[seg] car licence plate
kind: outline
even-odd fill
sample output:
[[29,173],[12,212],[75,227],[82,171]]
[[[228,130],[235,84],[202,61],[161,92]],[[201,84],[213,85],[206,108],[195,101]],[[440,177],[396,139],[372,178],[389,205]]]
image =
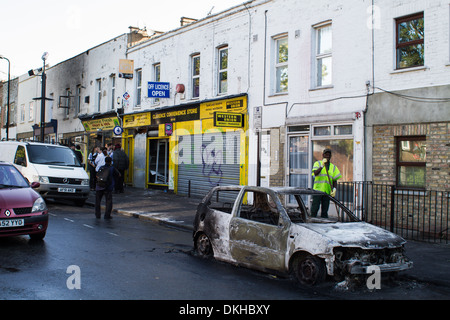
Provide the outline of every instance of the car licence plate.
[[74,193],[76,192],[76,189],[72,188],[58,188],[58,192]]
[[19,227],[24,225],[24,219],[6,219],[4,220],[0,220],[0,227]]

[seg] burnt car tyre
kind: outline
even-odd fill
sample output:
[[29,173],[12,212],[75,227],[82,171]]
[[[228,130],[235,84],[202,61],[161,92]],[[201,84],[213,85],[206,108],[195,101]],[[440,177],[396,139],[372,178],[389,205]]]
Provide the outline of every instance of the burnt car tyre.
[[209,238],[206,234],[202,233],[197,237],[196,242],[196,250],[199,255],[206,258],[207,257],[211,257],[213,254],[212,246]]
[[310,286],[316,285],[324,281],[326,276],[326,269],[323,260],[311,255],[302,255],[295,258],[293,265],[293,271],[296,278],[300,284]]

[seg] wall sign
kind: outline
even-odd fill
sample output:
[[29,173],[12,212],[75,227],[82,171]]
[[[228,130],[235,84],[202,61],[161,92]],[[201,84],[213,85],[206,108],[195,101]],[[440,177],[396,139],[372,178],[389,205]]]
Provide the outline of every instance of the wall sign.
[[170,98],[170,83],[166,82],[148,82],[148,98]]
[[214,112],[214,126],[219,127],[225,127],[242,128],[244,125],[244,114],[236,113],[232,113]]

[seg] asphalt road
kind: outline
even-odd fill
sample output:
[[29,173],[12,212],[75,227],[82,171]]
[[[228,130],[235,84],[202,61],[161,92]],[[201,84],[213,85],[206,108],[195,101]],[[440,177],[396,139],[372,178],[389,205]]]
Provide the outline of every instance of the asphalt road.
[[351,287],[329,282],[314,288],[300,288],[292,280],[261,273],[212,260],[201,259],[192,253],[192,241],[190,232],[156,224],[145,220],[115,215],[113,221],[98,220],[94,218],[93,208],[87,207],[80,208],[58,203],[49,202],[50,220],[46,238],[41,242],[30,241],[28,237],[0,238],[0,291],[4,300],[142,300],[250,300],[271,301],[276,300],[369,299],[448,299],[450,295],[448,288],[442,288],[426,283],[420,283],[406,275],[394,281],[382,282],[382,290],[369,290],[365,286]]

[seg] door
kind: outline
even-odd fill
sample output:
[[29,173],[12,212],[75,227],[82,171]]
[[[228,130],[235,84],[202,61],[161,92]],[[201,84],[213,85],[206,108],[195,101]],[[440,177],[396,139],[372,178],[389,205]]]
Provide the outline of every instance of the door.
[[149,152],[148,161],[148,172],[147,183],[150,185],[161,185],[168,186],[169,168],[169,139],[160,139],[150,138],[148,141],[148,148]]
[[[289,137],[289,186],[295,187],[308,188],[309,184],[309,178],[311,174],[309,164],[309,135],[293,135]],[[294,203],[294,199],[290,198],[288,203]],[[305,198],[303,200],[306,204],[308,199]]]
[[285,272],[285,258],[287,250],[287,239],[289,232],[290,225],[282,213],[278,211],[276,203],[273,197],[268,193],[260,191],[246,191],[242,196],[239,207],[235,215],[231,220],[229,229],[230,249],[230,253],[233,259],[242,264],[255,268],[263,270],[270,269]]
[[123,148],[125,153],[128,155],[129,159],[129,166],[128,170],[125,171],[125,176],[124,180],[125,184],[130,185],[134,184],[133,183],[133,178],[134,158],[134,139],[132,135],[128,136],[123,139],[124,143],[124,147]]

